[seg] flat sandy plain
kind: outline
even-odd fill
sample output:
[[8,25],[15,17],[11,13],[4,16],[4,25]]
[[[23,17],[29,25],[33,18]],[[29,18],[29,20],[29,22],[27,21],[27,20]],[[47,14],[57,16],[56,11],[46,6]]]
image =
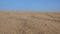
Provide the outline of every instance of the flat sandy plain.
[[60,13],[58,12],[23,12],[25,13],[21,12],[0,12],[0,34],[60,34]]

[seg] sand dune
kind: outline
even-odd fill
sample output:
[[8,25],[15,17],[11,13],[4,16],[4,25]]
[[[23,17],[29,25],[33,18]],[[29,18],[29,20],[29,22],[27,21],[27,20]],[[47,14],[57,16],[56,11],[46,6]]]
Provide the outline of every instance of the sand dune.
[[39,12],[33,12],[31,13],[27,12],[29,13],[25,12],[26,13],[20,12],[0,12],[0,34],[60,34],[60,13],[56,13],[56,12],[51,13],[45,12],[47,13]]

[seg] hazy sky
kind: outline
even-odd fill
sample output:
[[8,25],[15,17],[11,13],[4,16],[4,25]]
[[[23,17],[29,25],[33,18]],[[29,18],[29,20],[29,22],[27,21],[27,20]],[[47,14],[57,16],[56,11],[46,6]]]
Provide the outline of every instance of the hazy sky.
[[45,11],[43,10],[48,11],[60,11],[60,0],[0,0],[0,10],[40,10]]

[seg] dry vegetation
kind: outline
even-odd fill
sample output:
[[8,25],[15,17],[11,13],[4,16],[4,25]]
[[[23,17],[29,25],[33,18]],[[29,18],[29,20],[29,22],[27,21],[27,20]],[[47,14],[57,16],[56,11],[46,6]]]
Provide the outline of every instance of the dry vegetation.
[[40,12],[34,13],[26,13],[12,12],[0,12],[0,34],[60,34],[60,13],[49,13],[45,12],[47,13],[41,13],[43,12],[39,13]]

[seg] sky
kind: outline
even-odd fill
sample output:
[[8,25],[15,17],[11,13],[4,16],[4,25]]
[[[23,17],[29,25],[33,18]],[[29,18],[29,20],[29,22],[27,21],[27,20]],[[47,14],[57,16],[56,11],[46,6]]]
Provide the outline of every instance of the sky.
[[0,10],[33,10],[36,11],[34,10],[43,11],[60,11],[60,0],[0,0]]

